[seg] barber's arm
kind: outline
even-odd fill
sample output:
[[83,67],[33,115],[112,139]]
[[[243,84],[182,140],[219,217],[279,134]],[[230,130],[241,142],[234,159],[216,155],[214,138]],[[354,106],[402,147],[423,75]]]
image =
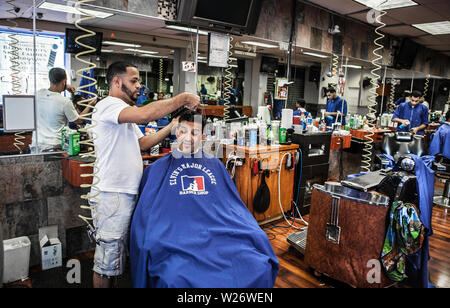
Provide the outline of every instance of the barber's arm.
[[428,125],[428,109],[426,109],[426,110],[422,112],[421,117],[421,122],[422,124],[417,127],[412,128],[411,131],[412,133],[416,134],[420,131],[426,129]]
[[162,129],[158,131],[154,134],[146,136],[143,137],[138,140],[139,142],[140,150],[145,151],[149,149],[163,141],[171,132],[172,128],[173,128],[177,125],[178,121],[177,119],[173,119],[171,123]]
[[90,100],[88,103],[89,106],[86,106],[82,112],[80,113],[79,114],[79,118],[74,122],[78,125],[84,124],[83,123],[84,120],[81,117],[85,115],[89,112],[93,110],[92,109],[90,106],[95,106],[96,102],[97,104],[97,99],[92,99],[94,100]]
[[129,123],[144,124],[161,118],[184,106],[189,109],[195,110],[200,103],[200,98],[196,95],[188,93],[182,93],[174,97],[154,102],[151,104],[146,105],[140,108],[136,108],[130,107],[123,109],[120,114],[118,120],[119,123]]

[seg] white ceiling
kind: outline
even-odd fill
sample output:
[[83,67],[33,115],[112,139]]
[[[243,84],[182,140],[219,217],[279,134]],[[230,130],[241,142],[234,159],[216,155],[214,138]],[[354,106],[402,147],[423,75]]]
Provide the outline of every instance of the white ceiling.
[[[388,25],[381,31],[399,37],[409,37],[418,43],[428,48],[440,51],[450,51],[450,40],[448,35],[431,35],[412,26],[412,24],[417,24],[442,21],[450,21],[450,0],[412,0],[419,4],[414,6],[387,10],[387,14],[381,20]],[[323,8],[363,22],[369,24],[367,20],[367,14],[370,9],[352,0],[301,0],[302,2],[309,3],[323,7]]]
[[[171,52],[174,48],[194,46],[195,35],[179,31],[166,29],[163,19],[103,8],[102,11],[114,13],[114,15],[104,19],[97,18],[81,24],[99,29],[104,29],[104,40],[108,39],[112,32],[116,35],[116,39],[125,42],[141,44],[143,49],[159,51],[162,56],[171,56]],[[450,51],[450,35],[440,35],[436,36],[430,35],[412,26],[411,23],[419,23],[450,20],[450,0],[415,0],[419,5],[411,7],[388,10],[383,19],[387,26],[383,31],[389,34],[400,37],[406,36],[411,38],[418,43],[435,50],[441,51],[447,55]],[[300,1],[322,7],[328,10],[366,23],[368,8],[352,0],[298,0]],[[70,14],[62,13],[38,8],[37,12],[43,14],[43,18],[37,21],[37,29],[44,25],[46,21],[60,23],[54,31],[64,32],[69,23],[73,25],[75,17]],[[29,22],[32,17],[32,0],[17,0],[13,3],[21,9],[17,16]],[[8,25],[5,19],[14,16],[5,11],[11,8],[4,0],[0,2],[0,24]],[[282,58],[286,56],[286,52],[278,49],[270,49],[257,47],[257,52],[276,55]],[[207,49],[207,36],[200,36],[199,45],[199,50],[205,53]],[[330,61],[312,57],[303,56],[300,58],[306,62]],[[263,41],[268,41],[247,36],[235,36],[235,40],[242,41],[249,39]],[[127,53],[123,47],[114,47],[108,46],[107,49],[113,49],[118,53]],[[65,3],[65,0],[52,0],[51,2]],[[35,0],[37,5],[45,1],[41,0]]]

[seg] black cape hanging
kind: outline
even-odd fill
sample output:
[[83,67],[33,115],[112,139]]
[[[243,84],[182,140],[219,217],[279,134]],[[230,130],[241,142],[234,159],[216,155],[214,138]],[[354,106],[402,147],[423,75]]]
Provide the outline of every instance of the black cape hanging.
[[266,183],[265,178],[269,176],[270,172],[269,170],[265,170],[262,175],[261,184],[258,188],[255,195],[253,203],[253,210],[259,213],[263,213],[266,212],[270,205],[270,191]]

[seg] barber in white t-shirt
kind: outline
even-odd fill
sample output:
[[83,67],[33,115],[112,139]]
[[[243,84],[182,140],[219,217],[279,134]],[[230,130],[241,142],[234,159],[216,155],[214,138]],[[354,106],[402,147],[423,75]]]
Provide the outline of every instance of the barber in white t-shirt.
[[194,111],[200,103],[200,99],[197,95],[183,93],[171,98],[157,101],[139,108],[135,106],[141,87],[138,68],[124,62],[115,62],[108,67],[106,79],[109,86],[109,96],[102,100],[96,105],[98,111],[92,115],[93,125],[92,131],[97,135],[94,141],[97,160],[96,165],[99,179],[98,190],[91,189],[91,197],[99,193],[97,202],[92,198],[89,203],[96,209],[92,213],[94,224],[97,244],[94,258],[93,279],[94,287],[113,287],[117,282],[117,277],[123,274],[126,260],[130,222],[137,198],[139,186],[143,171],[143,163],[140,150],[147,150],[160,142],[170,133],[175,121],[152,135],[144,136],[136,124],[146,124],[152,121],[157,120],[184,106]]
[[[76,90],[71,86],[67,84],[67,78],[65,70],[61,68],[52,68],[49,72],[50,87],[47,89],[42,89],[38,91],[36,96],[37,112],[37,140],[40,152],[56,148],[61,148],[61,133],[63,128],[70,122],[74,122],[78,124],[82,124],[82,119],[79,119],[79,114],[75,109],[71,100],[61,95],[61,92],[67,90],[73,94]],[[36,147],[36,130],[33,135],[32,147]],[[87,106],[80,115],[86,114],[91,109]],[[92,100],[90,104],[95,103]]]

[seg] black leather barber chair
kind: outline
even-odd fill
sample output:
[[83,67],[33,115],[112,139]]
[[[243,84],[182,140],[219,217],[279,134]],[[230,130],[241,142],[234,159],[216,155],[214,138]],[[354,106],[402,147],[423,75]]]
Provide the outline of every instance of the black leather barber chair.
[[445,157],[440,154],[438,154],[433,164],[432,168],[435,172],[435,176],[440,179],[445,181],[444,190],[442,195],[438,194],[434,196],[433,201],[434,205],[435,204],[443,207],[450,208],[450,159]]
[[[424,136],[414,135],[408,132],[394,132],[390,133],[384,134],[382,143],[381,148],[381,153],[389,155],[393,157],[395,163],[399,162],[399,158],[407,154],[414,154],[418,156],[422,156],[427,154],[427,145]],[[389,161],[383,158],[379,155],[377,155],[375,161],[375,170],[379,169],[383,166],[389,165]]]

